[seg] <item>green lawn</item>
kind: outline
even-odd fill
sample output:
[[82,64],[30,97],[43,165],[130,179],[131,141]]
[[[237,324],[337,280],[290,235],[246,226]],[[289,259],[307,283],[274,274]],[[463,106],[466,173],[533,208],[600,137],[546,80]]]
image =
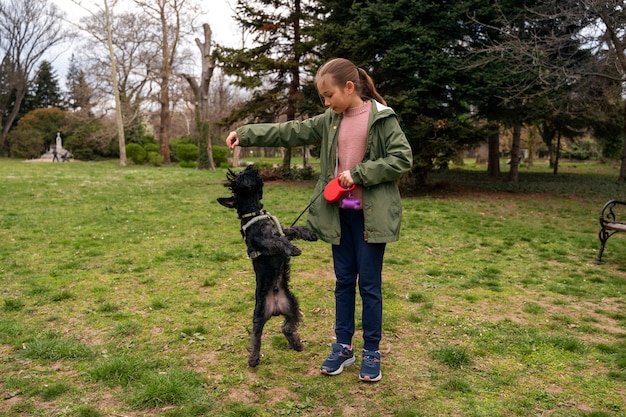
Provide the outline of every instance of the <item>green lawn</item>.
[[[329,245],[321,242],[297,242],[304,254],[292,260],[292,288],[299,299],[304,317],[300,332],[304,340],[304,352],[290,351],[280,331],[281,319],[273,318],[265,328],[262,363],[254,370],[247,366],[247,346],[254,300],[254,276],[235,213],[220,206],[215,199],[227,195],[224,169],[210,172],[174,167],[119,166],[116,162],[31,163],[0,158],[0,416],[367,416],[427,416],[626,416],[626,234],[609,239],[602,266],[595,264],[599,209],[608,198],[626,198],[626,187],[616,181],[618,168],[597,163],[563,162],[556,177],[542,161],[521,169],[518,185],[487,178],[484,169],[471,163],[433,176],[434,189],[404,199],[402,240],[387,247],[383,289],[385,296],[382,382],[370,386],[358,381],[359,362],[337,377],[324,377],[318,370],[333,341],[334,305],[332,264]],[[289,225],[311,197],[314,183],[268,182],[264,194],[265,208]],[[358,331],[354,347],[362,348]]]

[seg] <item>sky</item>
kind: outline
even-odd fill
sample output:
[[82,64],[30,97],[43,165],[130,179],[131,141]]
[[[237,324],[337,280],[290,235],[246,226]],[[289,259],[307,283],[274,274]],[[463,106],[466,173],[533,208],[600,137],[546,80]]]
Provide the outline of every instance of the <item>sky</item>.
[[[200,3],[206,13],[198,21],[200,26],[204,23],[209,23],[212,31],[213,41],[220,44],[228,46],[237,46],[241,41],[241,35],[232,16],[234,14],[230,7],[235,5],[236,0],[201,0]],[[50,56],[45,58],[51,62],[53,67],[61,80],[65,80],[68,65],[73,51],[78,47],[78,41],[70,45],[65,45],[55,48],[50,52]],[[77,19],[87,13],[70,0],[52,0],[71,19]],[[83,4],[97,4],[102,2],[95,0],[82,0]],[[202,41],[204,35],[200,27],[197,35]],[[191,38],[191,48],[195,47]]]

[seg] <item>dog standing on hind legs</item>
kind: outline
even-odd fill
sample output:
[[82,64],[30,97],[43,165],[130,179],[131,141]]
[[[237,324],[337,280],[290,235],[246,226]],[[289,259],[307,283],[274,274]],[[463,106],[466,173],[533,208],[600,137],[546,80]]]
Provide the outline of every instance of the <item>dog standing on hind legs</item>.
[[245,170],[237,174],[231,170],[228,171],[225,187],[231,190],[233,196],[226,198],[218,198],[218,202],[225,207],[235,209],[241,221],[241,233],[246,242],[248,255],[252,261],[256,277],[255,304],[251,337],[250,353],[247,364],[252,367],[257,366],[260,360],[261,339],[264,326],[271,317],[281,315],[285,317],[282,332],[286,337],[291,348],[297,351],[302,351],[302,344],[297,331],[300,320],[299,303],[289,287],[290,273],[290,257],[300,255],[301,251],[289,241],[296,239],[316,241],[318,237],[307,228],[299,226],[284,228],[276,218],[264,210],[261,201],[263,194],[263,181],[256,167],[248,166]]

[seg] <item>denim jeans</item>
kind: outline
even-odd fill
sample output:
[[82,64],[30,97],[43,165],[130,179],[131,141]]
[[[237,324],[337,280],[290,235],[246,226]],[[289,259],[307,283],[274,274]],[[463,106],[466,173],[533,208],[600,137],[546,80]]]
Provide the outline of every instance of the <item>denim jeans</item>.
[[337,342],[350,345],[355,331],[355,302],[357,282],[362,302],[362,320],[364,349],[378,351],[382,333],[382,270],[384,253],[386,244],[382,243],[372,244],[365,241],[364,236],[364,218],[362,210],[348,210],[340,209],[341,229],[341,239],[339,245],[333,245],[332,249],[336,283],[335,289],[336,319],[335,329]]

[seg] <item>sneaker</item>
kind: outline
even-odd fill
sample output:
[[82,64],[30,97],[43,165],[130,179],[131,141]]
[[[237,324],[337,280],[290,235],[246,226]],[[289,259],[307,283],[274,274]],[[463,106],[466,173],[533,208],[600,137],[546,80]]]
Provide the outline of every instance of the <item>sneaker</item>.
[[368,382],[376,382],[382,380],[382,374],[380,368],[381,357],[380,352],[374,351],[364,350],[362,358],[362,364],[359,377],[360,380]]
[[351,349],[343,347],[341,344],[333,343],[332,346],[332,352],[324,362],[320,368],[321,373],[328,375],[337,375],[341,373],[345,367],[355,363],[355,357]]

